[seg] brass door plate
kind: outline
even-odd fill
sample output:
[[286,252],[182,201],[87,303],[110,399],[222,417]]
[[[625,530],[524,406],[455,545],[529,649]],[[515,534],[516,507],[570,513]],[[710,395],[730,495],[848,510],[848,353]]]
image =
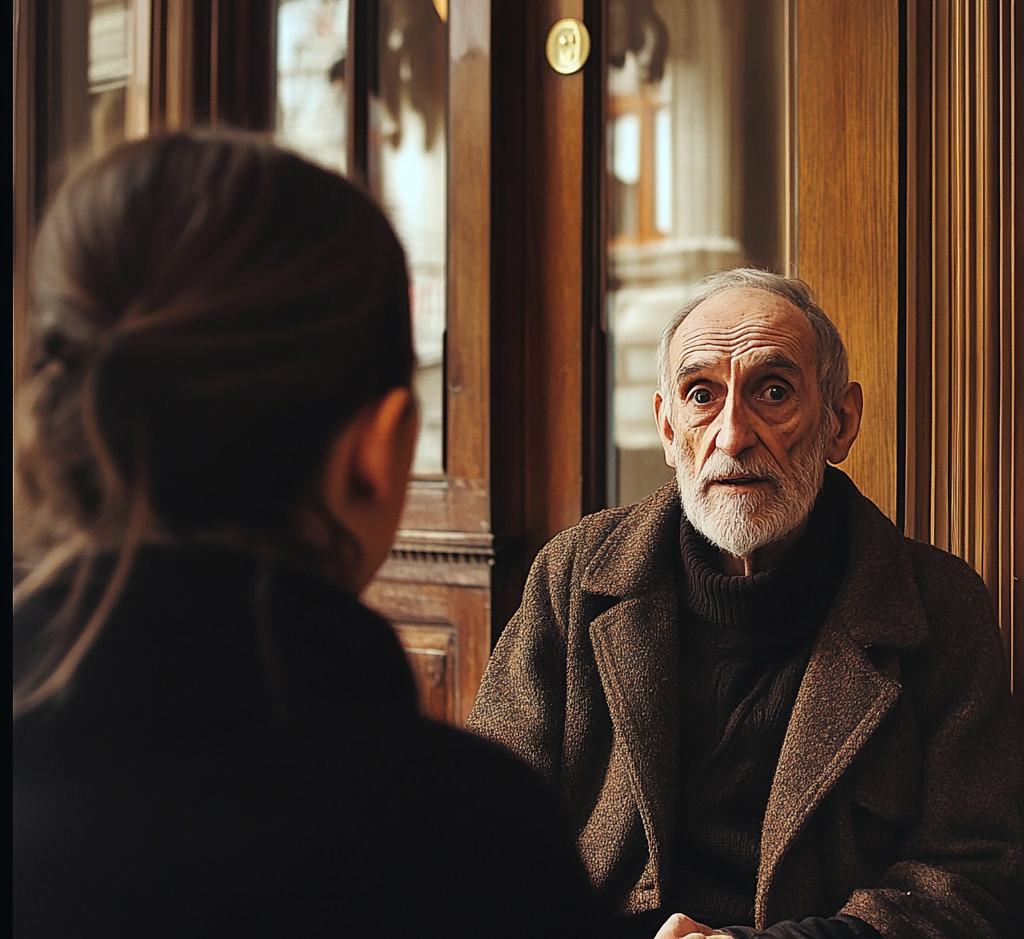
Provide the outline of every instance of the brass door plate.
[[589,32],[584,23],[572,18],[565,18],[555,23],[549,32],[546,43],[546,56],[551,67],[561,74],[569,75],[579,71],[588,60],[591,44]]

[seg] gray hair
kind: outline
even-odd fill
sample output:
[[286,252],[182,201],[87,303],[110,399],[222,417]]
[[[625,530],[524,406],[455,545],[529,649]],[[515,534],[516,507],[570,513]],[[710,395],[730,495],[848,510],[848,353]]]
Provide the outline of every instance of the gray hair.
[[838,406],[839,397],[849,380],[848,354],[837,328],[818,305],[808,285],[802,280],[752,268],[739,268],[712,274],[702,280],[696,287],[686,305],[672,317],[663,330],[658,349],[657,362],[661,394],[670,402],[674,400],[669,358],[669,346],[676,331],[685,318],[702,302],[727,289],[744,287],[772,293],[788,301],[804,313],[816,337],[818,358],[817,369],[818,386],[823,405],[834,413]]

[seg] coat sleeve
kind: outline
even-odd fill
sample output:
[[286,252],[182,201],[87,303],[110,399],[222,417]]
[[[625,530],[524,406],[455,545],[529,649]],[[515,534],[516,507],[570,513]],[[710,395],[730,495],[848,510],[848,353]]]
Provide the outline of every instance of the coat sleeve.
[[926,548],[918,556],[918,583],[934,641],[907,664],[902,679],[905,694],[910,695],[921,742],[922,770],[920,778],[919,813],[904,842],[900,860],[885,871],[878,886],[856,891],[841,912],[864,919],[887,937],[971,937],[975,939],[1006,939],[1024,934],[1020,905],[1024,890],[1021,861],[1021,760],[1024,750],[1008,686],[999,633],[987,590],[980,578],[959,561]]
[[470,730],[505,747],[537,771],[555,790],[559,788],[566,705],[566,645],[573,590],[573,529],[556,536],[538,555],[527,579],[521,606],[505,628],[485,670],[474,706],[466,724]]

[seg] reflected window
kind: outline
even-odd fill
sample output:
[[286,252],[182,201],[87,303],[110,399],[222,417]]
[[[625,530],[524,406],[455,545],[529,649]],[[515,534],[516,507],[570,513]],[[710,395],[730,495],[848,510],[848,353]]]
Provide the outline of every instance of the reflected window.
[[279,0],[277,15],[277,92],[275,134],[278,142],[342,173],[346,172],[346,126],[345,65],[348,37],[348,0]]
[[367,163],[370,188],[389,215],[405,247],[410,273],[414,339],[418,362],[416,380],[421,409],[420,433],[412,471],[419,475],[441,475],[444,469],[444,344],[446,320],[447,204],[447,4],[436,0],[381,0],[376,5],[377,71],[372,75]]
[[[447,200],[447,4],[441,0],[378,0],[370,4],[371,41],[375,46],[370,57],[366,183],[388,215],[407,253],[414,336],[417,359],[416,385],[421,407],[421,429],[413,466],[415,475],[436,477],[444,472],[444,343],[446,320]],[[350,0],[279,0],[277,11],[277,88],[276,139],[282,144],[343,173],[347,172],[348,97],[345,85]]]
[[140,0],[52,0],[37,7],[37,21],[43,33],[48,72],[39,89],[41,96],[36,144],[47,174],[40,182],[40,203],[44,203],[68,176],[126,139],[144,135],[148,127],[149,7]]
[[686,301],[693,285],[708,273],[742,264],[781,270],[783,262],[781,230],[784,162],[782,158],[784,0],[611,0],[608,7],[608,65],[606,122],[608,234],[607,291],[611,384],[609,504],[625,504],[642,498],[673,476],[665,461],[651,410],[657,381],[655,358],[662,327]]

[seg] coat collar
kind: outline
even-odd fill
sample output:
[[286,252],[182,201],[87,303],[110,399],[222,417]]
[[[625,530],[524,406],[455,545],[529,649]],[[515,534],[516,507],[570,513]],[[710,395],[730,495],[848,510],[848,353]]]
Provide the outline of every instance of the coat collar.
[[[828,468],[825,485],[837,487],[848,509],[849,557],[846,573],[814,650],[794,708],[766,814],[758,889],[758,922],[764,916],[773,877],[792,841],[896,701],[901,690],[897,680],[878,671],[865,650],[873,646],[914,649],[928,642],[927,627],[904,537],[839,469]],[[605,539],[582,576],[583,591],[617,599],[591,621],[591,638],[612,718],[627,747],[639,810],[647,833],[656,880],[667,871],[678,762],[678,619],[677,596],[678,534],[681,506],[674,482],[629,509]]]
[[646,499],[630,507],[624,518],[610,533],[594,556],[583,574],[582,587],[585,592],[621,598],[641,596],[670,582],[674,584],[678,559],[678,533],[682,510],[675,482],[662,487]]
[[[863,495],[842,471],[829,466],[825,484],[837,488],[849,512],[849,564],[830,617],[835,617],[853,640],[862,646],[881,645],[894,648],[917,648],[927,643],[927,627],[904,537],[886,517]],[[621,522],[610,532],[582,574],[583,591],[622,599],[644,595],[667,583],[675,585],[678,556],[678,528],[682,510],[676,485],[673,481],[628,509]]]
[[847,570],[829,618],[837,621],[855,642],[864,647],[875,645],[897,648],[918,648],[926,644],[928,636],[927,622],[913,572],[911,559],[905,538],[871,501],[862,496],[850,479],[838,469],[830,468],[827,475],[828,484],[838,488],[848,508],[850,548]]

